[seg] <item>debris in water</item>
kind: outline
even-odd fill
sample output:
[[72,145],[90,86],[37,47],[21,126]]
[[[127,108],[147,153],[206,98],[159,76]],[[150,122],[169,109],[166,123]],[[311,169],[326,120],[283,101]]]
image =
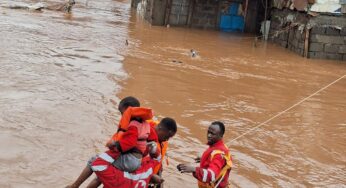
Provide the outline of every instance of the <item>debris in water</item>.
[[253,45],[255,47],[257,47],[258,39],[258,37],[255,37]]
[[196,57],[197,55],[197,51],[196,51],[193,49],[190,50],[191,54],[191,57]]
[[179,63],[180,64],[184,62],[181,61],[174,60],[171,62],[175,63]]
[[40,11],[43,9],[58,11],[64,11],[68,13],[70,13],[72,9],[72,8],[75,4],[75,1],[73,0],[68,0],[68,2],[62,4],[50,5],[48,6],[43,3],[40,2],[35,4],[31,4],[16,2],[9,4],[1,5],[1,7],[12,9],[25,9],[33,11]]
[[70,0],[63,6],[63,10],[68,13],[70,13],[72,9],[72,7],[75,5],[75,1],[74,0]]

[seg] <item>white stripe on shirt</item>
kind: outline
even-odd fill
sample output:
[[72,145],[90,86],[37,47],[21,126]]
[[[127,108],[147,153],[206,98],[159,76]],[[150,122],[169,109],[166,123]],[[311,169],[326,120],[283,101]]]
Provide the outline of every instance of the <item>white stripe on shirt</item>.
[[213,171],[210,169],[207,170],[211,173],[211,181],[214,181],[215,179],[215,175],[214,171]]
[[207,181],[208,171],[206,169],[202,169],[203,171],[203,177],[202,181],[205,182]]

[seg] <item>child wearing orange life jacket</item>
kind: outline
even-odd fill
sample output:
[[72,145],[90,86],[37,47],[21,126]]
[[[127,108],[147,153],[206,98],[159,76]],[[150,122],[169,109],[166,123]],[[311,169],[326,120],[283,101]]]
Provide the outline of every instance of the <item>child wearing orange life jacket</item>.
[[[104,187],[105,188],[127,188],[148,187],[149,182],[154,181],[152,182],[160,185],[163,181],[163,179],[156,175],[155,171],[152,170],[157,167],[160,163],[160,158],[147,157],[143,158],[142,163],[140,168],[135,171],[130,173],[121,171],[116,168],[112,165],[108,165],[113,163],[112,157],[110,157],[106,152],[98,156],[103,160],[95,160],[92,164],[92,168],[101,169],[95,172],[99,181],[101,181]],[[159,141],[155,144],[158,144],[167,141],[174,136],[177,130],[176,122],[171,118],[163,118],[157,126],[150,125],[154,134],[155,132]]]
[[[147,147],[148,141],[156,143],[158,140],[157,136],[147,121],[153,118],[151,109],[139,107],[128,107],[126,111],[124,112],[119,125],[118,131],[114,134],[112,138],[106,145],[111,149],[105,153],[114,159],[113,165],[120,170],[130,172],[134,171],[140,167],[141,163],[142,157],[147,155],[148,153]],[[156,149],[154,153],[150,153],[156,157],[161,153]],[[96,169],[92,169],[95,171]]]
[[[120,170],[129,172],[134,171],[140,167],[142,156],[148,155],[147,146],[147,141],[157,141],[157,135],[152,133],[150,126],[145,122],[153,117],[151,109],[144,108],[140,108],[140,103],[136,98],[132,97],[125,97],[119,104],[119,110],[122,114],[122,117],[120,121],[119,127],[117,132],[107,144],[110,150],[106,152],[112,159],[114,161],[112,165],[113,165]],[[96,160],[102,160],[100,157],[96,156],[89,160],[87,167],[84,169],[76,181],[71,185],[66,187],[72,188],[73,187],[79,187],[94,171],[103,170],[101,169],[93,168],[90,164]],[[89,185],[96,187],[101,183],[94,179]],[[159,155],[159,151],[152,149],[151,150],[156,153],[152,155]]]

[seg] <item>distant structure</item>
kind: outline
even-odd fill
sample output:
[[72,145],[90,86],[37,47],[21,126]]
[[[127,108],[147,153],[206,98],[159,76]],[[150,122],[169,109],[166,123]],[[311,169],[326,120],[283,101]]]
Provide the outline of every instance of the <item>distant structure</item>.
[[24,9],[34,11],[40,11],[43,9],[58,11],[63,11],[69,13],[72,11],[72,7],[75,5],[75,1],[73,0],[69,0],[66,2],[61,4],[49,5],[45,5],[44,3],[40,2],[39,2],[35,4],[29,4],[17,2],[15,2],[8,4],[0,4],[1,7],[12,9]]
[[132,7],[136,8],[151,25],[174,26],[219,30],[225,32],[241,32],[252,33],[274,42],[283,47],[287,48],[304,57],[311,58],[341,60],[346,60],[346,0],[132,0]]

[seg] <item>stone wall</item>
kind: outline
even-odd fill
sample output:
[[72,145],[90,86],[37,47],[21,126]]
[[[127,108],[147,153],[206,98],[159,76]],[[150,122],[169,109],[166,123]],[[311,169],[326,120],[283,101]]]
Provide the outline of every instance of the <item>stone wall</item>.
[[289,49],[302,56],[304,55],[304,48],[306,29],[310,29],[310,33],[308,41],[308,50],[307,52],[308,58],[322,59],[341,60],[346,61],[346,17],[324,16],[311,17],[303,13],[287,10],[273,10],[272,15],[270,33],[270,37],[273,42],[278,44],[283,47]]
[[293,27],[291,28],[282,30],[278,29],[272,29],[271,27],[271,32],[274,31],[279,31],[276,36],[271,37],[272,40],[276,43],[283,47],[295,52],[296,53],[302,56],[304,55],[304,49],[305,35],[305,31],[302,31],[297,28],[298,27]]
[[[305,29],[300,26],[304,25],[308,22],[308,18],[304,15],[297,12],[293,12],[286,10],[274,10],[272,13],[271,23],[269,35],[270,39],[281,46],[289,49],[302,56],[304,55],[305,30]],[[287,21],[293,19],[291,18],[295,18],[293,22]]]

